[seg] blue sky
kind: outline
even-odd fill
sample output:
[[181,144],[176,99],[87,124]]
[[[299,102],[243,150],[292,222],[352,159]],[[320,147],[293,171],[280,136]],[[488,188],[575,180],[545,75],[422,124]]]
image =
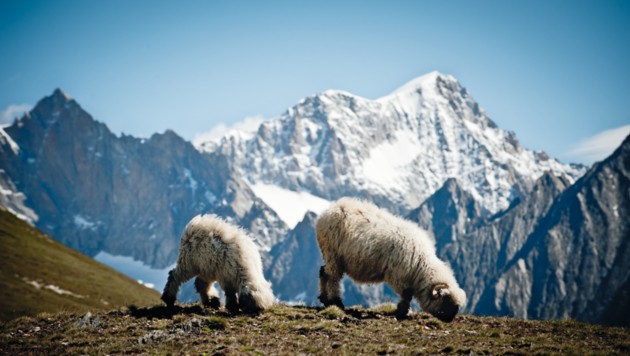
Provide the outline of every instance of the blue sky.
[[565,161],[589,162],[599,157],[592,152],[630,131],[630,113],[627,106],[630,77],[630,1],[342,1],[292,2],[232,1],[55,1],[1,0],[0,7],[0,109],[4,122],[59,87],[76,99],[94,118],[107,124],[114,132],[146,137],[169,128],[190,139],[219,125],[230,126],[252,117],[274,118],[305,96],[329,89],[342,89],[367,98],[378,98],[416,77],[433,70],[456,76],[500,127],[514,131],[526,147],[547,152]]

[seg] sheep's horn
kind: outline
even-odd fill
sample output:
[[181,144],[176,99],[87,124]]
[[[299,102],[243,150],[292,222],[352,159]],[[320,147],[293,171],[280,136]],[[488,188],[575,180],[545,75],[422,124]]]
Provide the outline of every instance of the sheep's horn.
[[443,283],[439,283],[441,284],[436,284],[433,288],[432,293],[432,297],[433,299],[437,299],[440,295],[441,297],[441,291],[444,289],[448,289],[448,285]]

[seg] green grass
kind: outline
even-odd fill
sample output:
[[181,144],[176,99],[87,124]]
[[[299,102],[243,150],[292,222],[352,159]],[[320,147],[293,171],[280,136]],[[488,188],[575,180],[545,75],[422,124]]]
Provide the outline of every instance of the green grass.
[[443,323],[424,313],[412,313],[410,320],[398,321],[390,314],[391,306],[369,309],[354,307],[344,311],[338,310],[278,305],[258,316],[232,315],[224,310],[204,309],[197,305],[179,307],[173,310],[158,305],[146,308],[125,308],[108,312],[97,311],[87,318],[85,314],[64,312],[53,314],[47,313],[32,317],[22,317],[0,326],[0,349],[7,354],[31,353],[38,354],[106,354],[122,353],[135,354],[349,354],[519,354],[587,354],[605,355],[630,353],[630,330],[571,321],[530,321],[508,318],[479,317],[467,315],[458,316],[452,323]]
[[[106,310],[131,304],[148,305],[159,303],[159,293],[144,286],[114,270],[95,261],[91,258],[65,246],[7,212],[0,210],[0,321],[5,321],[21,316],[32,316],[42,312]],[[56,287],[74,294],[61,295],[55,292]]]

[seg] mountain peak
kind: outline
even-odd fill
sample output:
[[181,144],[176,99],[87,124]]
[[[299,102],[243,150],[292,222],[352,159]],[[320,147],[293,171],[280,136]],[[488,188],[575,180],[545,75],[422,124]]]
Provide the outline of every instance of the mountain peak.
[[73,98],[62,90],[61,88],[56,88],[53,92],[52,97],[58,99],[62,100],[67,102],[73,100]]
[[457,79],[453,76],[444,74],[438,71],[432,71],[430,72],[411,80],[401,86],[383,98],[386,98],[394,96],[407,95],[415,93],[418,93],[424,96],[425,93],[435,92],[440,81],[455,83],[458,83]]

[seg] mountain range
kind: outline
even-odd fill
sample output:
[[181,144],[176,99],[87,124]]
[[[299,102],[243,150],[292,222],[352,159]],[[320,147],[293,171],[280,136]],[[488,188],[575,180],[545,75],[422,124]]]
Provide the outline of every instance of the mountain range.
[[[629,147],[628,139],[610,158],[589,168],[560,162],[543,153],[522,148],[514,133],[500,129],[455,78],[433,71],[408,83],[392,93],[374,101],[333,89],[304,99],[277,118],[263,122],[255,132],[233,132],[216,141],[199,142],[194,146],[171,131],[144,139],[112,134],[105,125],[94,120],[78,103],[59,89],[39,102],[32,111],[0,131],[0,203],[65,244],[93,256],[101,252],[130,257],[160,269],[175,263],[180,233],[189,219],[198,213],[216,213],[250,230],[262,252],[266,276],[272,281],[275,293],[287,301],[316,303],[318,269],[321,262],[313,227],[318,213],[327,203],[343,196],[361,197],[414,221],[434,234],[439,256],[449,262],[470,299],[465,311],[479,314],[512,315],[527,318],[570,318],[625,325],[630,325],[628,249]],[[351,303],[370,305],[397,298],[385,285],[359,286],[344,280],[344,299]]]

